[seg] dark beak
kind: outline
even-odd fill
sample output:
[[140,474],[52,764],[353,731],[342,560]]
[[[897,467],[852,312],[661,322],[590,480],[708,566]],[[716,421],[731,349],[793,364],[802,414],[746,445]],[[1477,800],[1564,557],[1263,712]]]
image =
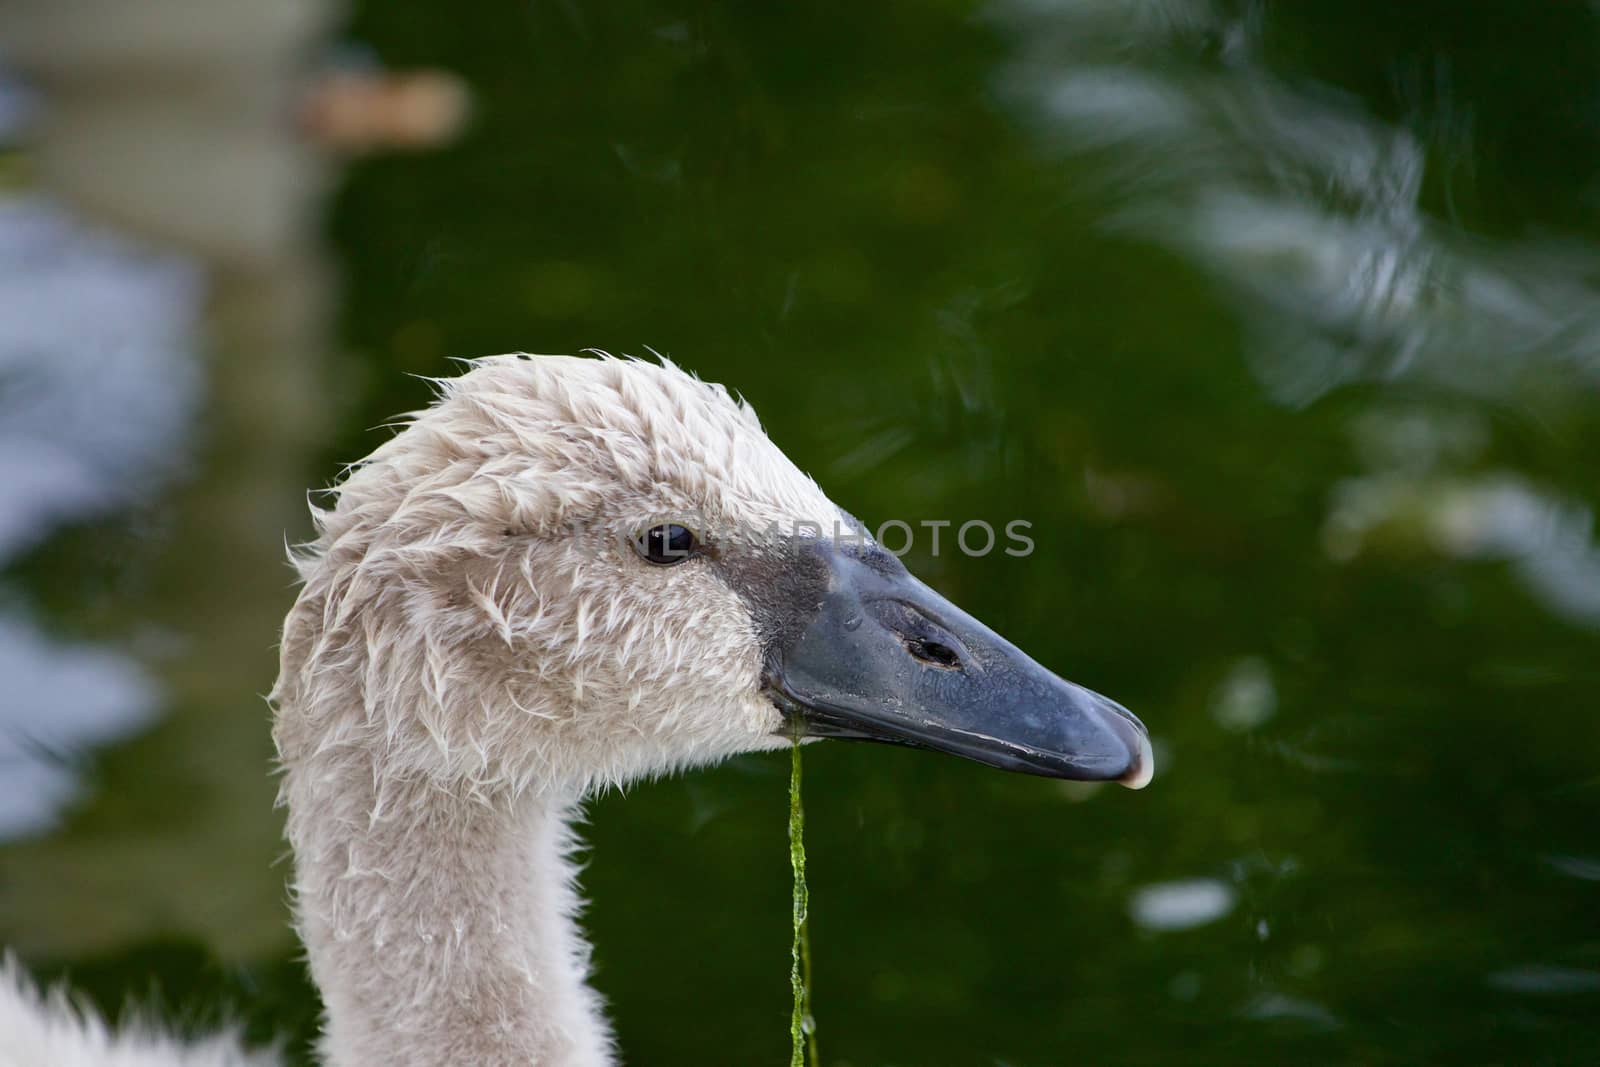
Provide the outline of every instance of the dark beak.
[[766,680],[769,693],[797,735],[878,741],[924,748],[962,756],[994,767],[1056,778],[1117,781],[1136,789],[1148,784],[1154,768],[1147,732],[1139,720],[1115,702],[1060,678],[912,576],[895,557],[879,548],[821,540],[800,547],[806,570],[817,569],[815,612],[794,622],[780,646],[770,649]]

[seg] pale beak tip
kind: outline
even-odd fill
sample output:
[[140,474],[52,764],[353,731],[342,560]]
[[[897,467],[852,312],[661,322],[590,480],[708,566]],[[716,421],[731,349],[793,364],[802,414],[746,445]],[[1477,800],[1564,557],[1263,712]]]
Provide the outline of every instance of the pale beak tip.
[[1149,784],[1154,775],[1155,767],[1153,752],[1148,736],[1142,731],[1138,731],[1139,752],[1120,781],[1124,786],[1135,790],[1142,789]]

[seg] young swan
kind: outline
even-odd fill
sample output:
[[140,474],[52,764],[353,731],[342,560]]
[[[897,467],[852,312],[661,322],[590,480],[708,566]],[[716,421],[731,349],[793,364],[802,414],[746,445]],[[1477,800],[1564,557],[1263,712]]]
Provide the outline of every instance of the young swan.
[[933,748],[1028,773],[1145,785],[1153,767],[1143,726],[1115,703],[1059,679],[908,574],[770,443],[749,406],[671,366],[606,359],[507,356],[480,361],[344,480],[298,565],[304,586],[285,623],[275,725],[294,860],[294,910],[327,1011],[322,1054],[333,1067],[590,1067],[614,1060],[597,998],[585,983],[589,953],[576,927],[569,825],[579,802],[596,788],[787,744],[797,735],[868,739]]

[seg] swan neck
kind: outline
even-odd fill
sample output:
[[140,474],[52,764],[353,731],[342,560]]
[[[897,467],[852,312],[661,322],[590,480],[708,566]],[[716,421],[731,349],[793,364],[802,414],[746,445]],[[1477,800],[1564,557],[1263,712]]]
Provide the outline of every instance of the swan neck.
[[319,757],[314,765],[289,769],[285,784],[290,838],[295,850],[297,918],[326,1010],[323,1054],[328,1067],[440,1067],[447,1064],[601,1067],[613,1059],[598,1000],[587,984],[589,949],[577,927],[571,825],[577,814],[577,798],[487,793],[416,777],[388,779],[380,768]]

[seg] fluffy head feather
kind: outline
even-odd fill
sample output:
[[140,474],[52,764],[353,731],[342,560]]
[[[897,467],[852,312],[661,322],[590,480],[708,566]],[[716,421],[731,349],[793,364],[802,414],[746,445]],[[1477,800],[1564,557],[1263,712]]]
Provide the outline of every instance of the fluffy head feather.
[[477,361],[466,375],[440,382],[441,398],[343,479],[332,507],[316,514],[319,536],[297,563],[305,584],[284,629],[276,737],[286,763],[318,751],[382,752],[388,770],[480,786],[573,792],[778,743],[779,716],[760,693],[761,648],[750,607],[706,559],[663,568],[641,560],[628,537],[660,521],[674,520],[715,538],[739,530],[746,545],[760,533],[812,522],[826,532],[847,519],[767,438],[750,406],[670,365],[604,358],[506,356]]

